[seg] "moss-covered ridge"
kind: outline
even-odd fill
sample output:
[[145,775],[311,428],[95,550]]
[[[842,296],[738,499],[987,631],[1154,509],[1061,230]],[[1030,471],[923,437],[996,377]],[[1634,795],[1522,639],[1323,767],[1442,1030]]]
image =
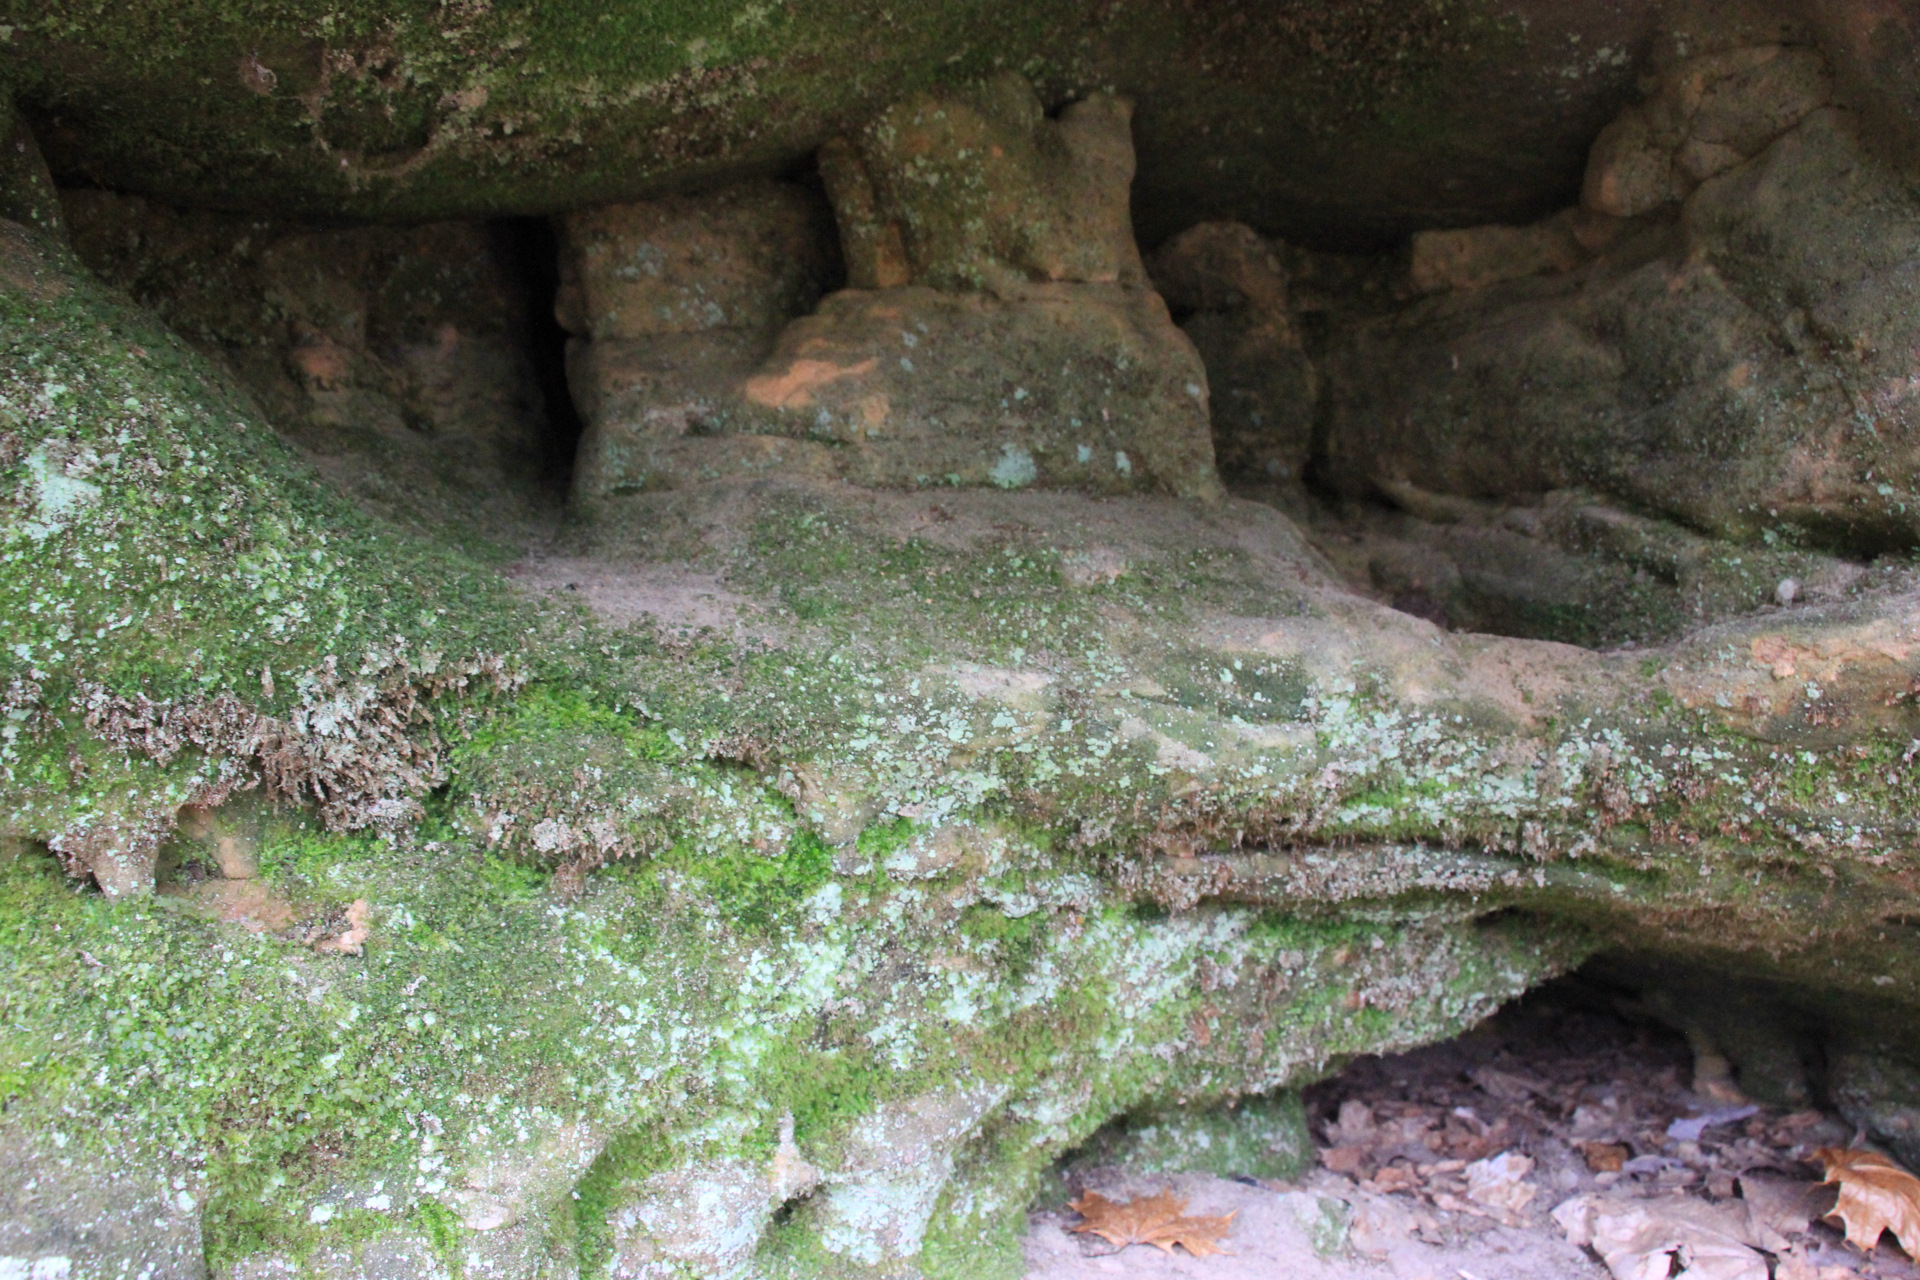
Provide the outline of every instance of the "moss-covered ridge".
[[[1440,915],[1388,925],[1305,924],[1237,909],[1142,915],[1016,836],[998,835],[974,872],[926,880],[800,872],[774,892],[723,898],[725,853],[668,857],[607,878],[576,904],[556,904],[541,884],[454,841],[329,840],[291,831],[269,843],[266,864],[277,890],[301,899],[371,898],[377,938],[363,958],[314,958],[307,949],[204,922],[160,899],[112,902],[73,893],[48,864],[24,859],[5,870],[9,1124],[40,1126],[61,1151],[97,1158],[114,1141],[193,1173],[210,1258],[226,1266],[263,1250],[311,1261],[371,1237],[423,1236],[422,1270],[459,1266],[467,1251],[549,1248],[548,1209],[578,1207],[577,1252],[590,1263],[613,1247],[606,1212],[645,1195],[651,1176],[719,1161],[771,1162],[785,1116],[799,1150],[828,1179],[798,1215],[833,1219],[836,1202],[887,1213],[885,1181],[847,1149],[861,1120],[961,1080],[989,1085],[1001,1104],[946,1145],[957,1166],[930,1229],[966,1262],[986,1258],[975,1237],[1010,1237],[1036,1170],[1111,1116],[1148,1102],[1205,1101],[1306,1079],[1346,1054],[1450,1033],[1577,955],[1576,945],[1515,924],[1487,931]],[[768,1240],[769,1257],[796,1244],[792,1229]],[[527,1166],[489,1182],[490,1161]]]
[[389,539],[302,469],[254,409],[169,333],[77,272],[58,269],[32,234],[5,224],[5,289],[0,291],[0,456],[8,502],[0,539],[0,609],[9,619],[3,674],[8,719],[0,735],[7,833],[51,841],[75,866],[90,867],[115,889],[150,876],[150,854],[182,803],[218,803],[234,789],[267,783],[289,801],[320,805],[341,826],[402,822],[418,815],[417,797],[442,779],[440,755],[450,725],[435,721],[435,707],[478,704],[537,670],[526,638],[541,619],[502,586],[436,549]]

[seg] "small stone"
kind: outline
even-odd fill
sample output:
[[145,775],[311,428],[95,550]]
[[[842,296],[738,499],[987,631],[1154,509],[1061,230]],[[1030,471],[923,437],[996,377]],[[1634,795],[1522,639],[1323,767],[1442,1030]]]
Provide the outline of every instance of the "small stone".
[[1573,226],[1574,218],[1569,212],[1526,227],[1492,226],[1419,232],[1412,239],[1408,281],[1415,292],[1425,294],[1477,288],[1534,275],[1564,273],[1581,264],[1587,256]]
[[1794,577],[1785,577],[1777,585],[1774,592],[1774,597],[1779,606],[1786,607],[1795,603],[1802,593],[1801,583]]
[[1620,218],[1638,217],[1678,202],[1684,194],[1675,180],[1672,167],[1673,142],[1662,138],[1649,112],[1631,107],[1601,132],[1591,151],[1581,201],[1588,210]]

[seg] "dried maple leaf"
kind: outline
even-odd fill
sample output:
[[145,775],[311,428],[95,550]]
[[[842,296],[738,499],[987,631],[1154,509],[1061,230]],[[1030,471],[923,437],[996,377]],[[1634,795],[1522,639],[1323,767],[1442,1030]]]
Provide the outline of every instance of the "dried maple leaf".
[[1183,1247],[1194,1257],[1204,1257],[1225,1252],[1218,1243],[1229,1228],[1234,1212],[1222,1217],[1183,1217],[1186,1200],[1167,1191],[1121,1204],[1112,1201],[1091,1190],[1068,1206],[1087,1220],[1068,1230],[1094,1234],[1121,1248],[1135,1243],[1153,1244],[1171,1255],[1176,1245]]
[[1825,1171],[1824,1181],[1839,1185],[1838,1201],[1832,1215],[1840,1218],[1845,1227],[1847,1242],[1869,1252],[1876,1247],[1883,1231],[1891,1230],[1909,1257],[1920,1257],[1920,1179],[1878,1153],[1855,1149],[1822,1148],[1813,1153]]
[[1358,1173],[1366,1163],[1370,1153],[1369,1149],[1356,1146],[1339,1146],[1320,1150],[1319,1154],[1322,1164],[1333,1172],[1352,1175]]

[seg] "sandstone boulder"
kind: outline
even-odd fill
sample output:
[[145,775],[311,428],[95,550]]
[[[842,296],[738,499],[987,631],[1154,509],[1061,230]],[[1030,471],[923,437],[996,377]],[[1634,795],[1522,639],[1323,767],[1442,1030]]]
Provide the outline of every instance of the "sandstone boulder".
[[[1456,288],[1345,332],[1328,357],[1329,431],[1324,474],[1350,494],[1408,483],[1437,492],[1489,498],[1588,487],[1705,531],[1749,538],[1787,528],[1832,547],[1869,551],[1913,542],[1920,533],[1915,427],[1909,392],[1918,333],[1908,301],[1920,210],[1906,184],[1862,147],[1854,117],[1835,109],[1815,110],[1755,156],[1698,184],[1676,220],[1654,219],[1616,227],[1596,255],[1564,275],[1531,275],[1477,289]],[[1515,277],[1534,263],[1516,250]]]
[[807,312],[838,275],[829,211],[817,195],[793,183],[762,181],[724,187],[699,197],[669,197],[649,202],[603,207],[564,216],[558,318],[567,331],[593,340],[617,340],[714,331],[747,331],[769,335],[792,317]]
[[1423,295],[1458,290],[1469,290],[1529,276],[1562,274],[1586,263],[1592,252],[1611,240],[1619,229],[1617,219],[1577,208],[1525,227],[1491,226],[1424,231],[1411,237],[1406,283],[1413,293]]
[[1635,217],[1678,204],[1696,185],[1753,157],[1775,138],[1832,99],[1832,81],[1826,58],[1817,48],[1759,44],[1685,60],[1664,75],[1655,93],[1643,104],[1629,109],[1601,133],[1592,150],[1583,189],[1583,205],[1596,212],[1617,217]]
[[821,151],[821,169],[840,224],[851,286],[877,289],[915,283],[935,288],[1000,290],[1027,281],[1141,284],[1144,278],[1127,204],[1135,169],[1129,102],[1097,94],[1070,105],[1050,121],[1029,82],[1010,72],[959,92],[925,94],[893,106],[855,134],[830,141]]
[[1208,438],[1206,371],[1154,293],[1115,287],[1035,285],[1010,298],[918,288],[839,292],[783,331],[772,353],[754,363],[749,338],[682,335],[664,343],[590,344],[575,369],[595,382],[575,492],[582,501],[721,478],[795,472],[882,487],[965,485],[1074,487],[1109,492],[1156,489],[1192,497],[1218,492]]
[[[592,210],[563,219],[558,319],[570,333],[567,380],[586,431],[578,449],[574,493],[585,504],[623,490],[698,481],[700,464],[671,455],[682,438],[753,433],[746,421],[739,388],[769,354],[783,324],[810,309],[838,274],[829,210],[817,196],[793,184],[751,181],[707,194]],[[750,468],[751,444],[739,449],[736,466]]]
[[571,380],[586,423],[573,492],[586,509],[632,492],[756,475],[803,474],[883,487],[946,485],[1045,486],[1215,496],[1206,368],[1145,281],[1125,208],[1132,163],[1124,103],[1091,98],[1050,121],[1025,81],[1004,76],[957,96],[915,98],[821,155],[852,288],[827,296],[811,314],[795,317],[832,254],[814,237],[804,199],[764,186],[577,216],[569,221],[562,319],[584,337],[570,348]]

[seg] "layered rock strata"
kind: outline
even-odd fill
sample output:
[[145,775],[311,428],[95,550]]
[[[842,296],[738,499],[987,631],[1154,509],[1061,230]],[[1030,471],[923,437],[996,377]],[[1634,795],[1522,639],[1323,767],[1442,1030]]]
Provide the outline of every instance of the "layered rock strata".
[[[526,600],[472,560],[359,517],[297,462],[214,367],[20,226],[4,227],[7,617],[4,905],[8,1103],[0,1143],[35,1190],[4,1222],[3,1256],[164,1275],[603,1275],[673,1266],[774,1276],[976,1275],[1007,1263],[1038,1171],[1109,1122],[1289,1088],[1358,1053],[1447,1035],[1601,943],[1764,976],[1806,998],[1785,1035],[1849,1063],[1847,1106],[1892,1141],[1904,1132],[1900,1028],[1920,958],[1899,947],[1862,957],[1849,939],[1907,911],[1916,627],[1910,583],[1628,656],[1441,631],[1344,593],[1287,521],[1260,505],[995,491],[889,492],[790,478],[636,494],[646,551],[524,571],[559,598]],[[724,583],[734,625],[681,639],[664,624],[701,583]],[[646,583],[656,624],[601,621]]]
[[[1852,567],[1792,544],[1900,545],[1908,201],[1875,138],[1801,73],[1805,40],[1760,16],[1708,64],[1669,58],[1653,103],[1597,151],[1596,203],[1655,173],[1653,207],[1421,239],[1399,297],[1325,306],[1339,270],[1214,224],[1155,255],[1155,275],[1250,405],[1287,399],[1270,366],[1323,386],[1307,457],[1408,518],[1369,565],[1383,594],[1446,564],[1513,569],[1506,597],[1460,571],[1446,608],[1646,591],[1668,613],[1632,653],[1448,630],[1358,597],[1273,507],[1210,496],[1205,380],[1141,273],[1125,222],[1125,111],[1097,96],[1051,120],[1015,81],[907,97],[822,159],[844,266],[805,187],[767,183],[571,217],[561,314],[576,329],[575,380],[605,447],[586,460],[581,526],[502,574],[442,524],[369,517],[282,438],[338,431],[332,475],[364,492],[411,382],[378,317],[451,314],[380,300],[416,248],[440,281],[479,261],[473,228],[263,231],[261,259],[236,241],[165,278],[125,268],[146,309],[74,264],[29,149],[8,157],[0,245],[0,992],[0,1268],[55,1274],[592,1277],[671,1273],[868,1280],[1012,1274],[1025,1205],[1047,1166],[1091,1138],[1183,1147],[1209,1107],[1248,1101],[1233,1172],[1283,1172],[1301,1155],[1288,1091],[1356,1055],[1443,1036],[1596,950],[1756,1097],[1827,1100],[1910,1161],[1916,1149],[1915,755],[1920,596],[1904,561]],[[730,119],[724,80],[786,16],[725,14],[728,47],[635,38],[616,8],[592,48],[692,60],[666,90],[530,78],[551,116],[471,73],[528,46],[479,38],[526,14],[455,6],[409,29],[222,47],[246,108],[311,143],[313,170],[261,146],[253,162],[362,212],[431,206],[425,175],[532,144],[556,118]],[[1282,7],[1262,16],[1343,64],[1340,33],[1403,32],[1395,67],[1450,45],[1398,12],[1338,5],[1309,20]],[[94,193],[69,201],[84,252],[113,275],[90,205],[171,245],[198,219]],[[53,153],[152,176],[124,131],[57,122]],[[1530,205],[1543,191],[1454,199],[1411,165],[1371,211]],[[1252,411],[1219,419],[1243,473],[1301,458],[1297,419],[1264,443]],[[41,102],[112,103],[66,54],[33,71]],[[95,43],[35,11],[0,35],[35,53]],[[1265,54],[1250,35],[1204,70],[1214,85]],[[1871,81],[1899,58],[1853,52],[1836,83]],[[1431,387],[1461,371],[1489,393],[1449,402]]]

